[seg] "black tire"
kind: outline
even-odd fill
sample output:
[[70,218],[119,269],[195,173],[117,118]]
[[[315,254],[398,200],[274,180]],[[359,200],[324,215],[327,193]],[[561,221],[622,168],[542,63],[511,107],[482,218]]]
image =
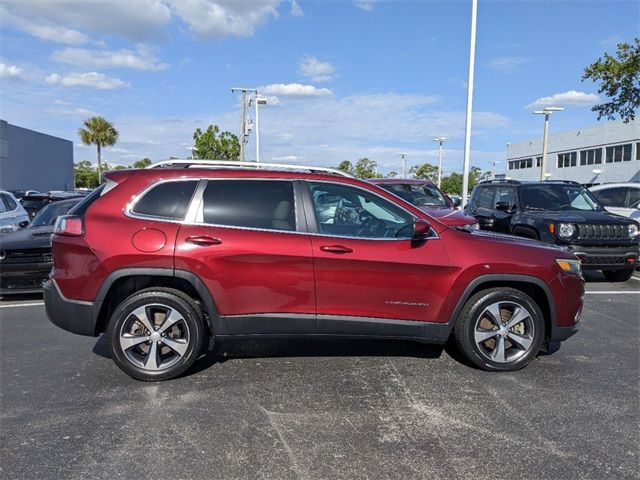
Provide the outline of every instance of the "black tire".
[[[481,291],[472,296],[465,305],[454,327],[454,336],[459,350],[468,360],[481,369],[489,371],[514,371],[525,367],[537,354],[545,337],[545,324],[543,314],[533,299],[518,289],[500,287]],[[520,307],[521,315],[527,315],[520,321],[508,329],[504,323],[508,323],[512,315],[516,315],[516,307]],[[492,320],[493,316],[488,313],[496,304],[500,315],[501,328]],[[476,341],[476,335],[487,338],[480,343]],[[498,354],[502,350],[502,357]],[[495,328],[495,334],[491,333]],[[517,320],[520,315],[513,320]]]
[[635,269],[631,268],[632,269],[608,270],[603,270],[602,272],[606,279],[611,282],[624,282],[630,279]]
[[[197,304],[188,296],[182,292],[169,288],[154,287],[136,292],[118,305],[111,316],[107,329],[109,348],[113,359],[120,369],[135,379],[146,381],[159,381],[174,378],[186,372],[201,355],[207,337],[202,314]],[[122,343],[134,338],[137,345],[125,348]],[[149,332],[144,323],[145,318],[154,331]],[[139,317],[133,313],[137,310],[146,312]],[[153,357],[155,361],[151,362],[151,352],[157,353]],[[175,318],[181,318],[174,323],[170,322]],[[137,330],[135,335],[131,333],[132,328]],[[147,341],[137,341],[147,336]],[[169,348],[169,341],[175,349]],[[175,317],[169,317],[175,312]]]

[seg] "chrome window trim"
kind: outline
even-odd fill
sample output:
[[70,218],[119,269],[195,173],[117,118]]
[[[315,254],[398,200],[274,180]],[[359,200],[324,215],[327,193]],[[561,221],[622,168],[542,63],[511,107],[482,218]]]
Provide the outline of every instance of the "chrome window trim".
[[[196,192],[201,181],[201,180],[195,177],[189,178],[176,178],[160,180],[146,187],[129,201],[123,210],[124,215],[133,218],[145,220],[151,220],[172,223],[183,223],[189,212]],[[164,217],[155,215],[149,215],[137,213],[132,210],[139,201],[143,197],[152,189],[161,184],[172,182],[180,182],[185,181],[196,182],[196,186],[187,207],[187,213],[181,218]]]
[[[296,231],[287,230],[267,229],[208,223],[197,220],[203,218],[203,194],[208,181],[228,180],[290,181],[293,185],[294,191],[294,217],[297,223],[297,212],[300,207],[298,197],[297,199],[295,181],[311,182],[305,179],[237,177],[213,178],[189,177],[160,180],[148,186],[130,200],[123,210],[124,215],[128,217],[142,220],[162,222],[193,226],[202,226],[220,228],[226,228],[238,230],[311,236],[352,240],[383,241],[411,241],[411,238],[390,238],[360,237],[333,235],[309,232],[306,225],[296,225]],[[140,214],[130,211],[135,205],[146,193],[159,184],[177,181],[194,181],[198,182],[191,199],[184,219],[178,219]],[[389,203],[389,200],[373,191],[348,183],[323,180],[312,180],[316,183],[327,183],[335,185],[345,185],[365,191],[377,196]],[[432,227],[433,236],[428,236],[425,240],[441,239],[439,235]],[[394,204],[410,215],[415,221],[419,218],[400,205]],[[304,231],[298,230],[300,226]]]
[[[358,185],[354,185],[349,183],[331,181],[329,180],[309,180],[305,179],[311,190],[311,183],[325,183],[340,186],[345,186],[361,190],[367,193],[378,197],[386,202],[391,203],[405,212],[413,218],[414,222],[420,218],[418,217],[401,205],[390,201],[390,200],[374,191],[364,188]],[[324,234],[319,232],[309,232],[309,235],[323,237],[339,238],[344,239],[390,241],[401,241],[412,240],[412,238],[390,238],[368,237],[362,237],[339,235]],[[440,237],[433,227],[430,228],[434,235],[425,238],[425,240],[430,239],[440,239]],[[315,216],[316,214],[314,205],[314,211],[311,213]],[[311,201],[313,205],[313,198],[310,198]]]

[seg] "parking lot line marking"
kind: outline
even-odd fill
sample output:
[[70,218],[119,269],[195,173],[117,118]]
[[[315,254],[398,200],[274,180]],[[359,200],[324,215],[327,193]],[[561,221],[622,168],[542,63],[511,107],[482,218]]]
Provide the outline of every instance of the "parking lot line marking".
[[35,302],[33,303],[14,304],[4,305],[0,305],[0,308],[12,308],[21,307],[36,306],[40,306],[44,305],[44,302]]
[[640,281],[640,278],[633,276],[630,278],[637,281]]
[[619,294],[625,294],[640,295],[640,291],[586,291],[585,294],[614,294],[612,295]]

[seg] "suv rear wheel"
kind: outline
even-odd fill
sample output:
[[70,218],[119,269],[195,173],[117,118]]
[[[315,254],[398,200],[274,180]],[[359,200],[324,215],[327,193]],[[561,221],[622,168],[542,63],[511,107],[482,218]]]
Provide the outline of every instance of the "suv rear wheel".
[[632,276],[634,269],[622,269],[620,270],[603,270],[602,272],[607,280],[611,282],[624,282],[628,280]]
[[510,288],[494,288],[477,293],[468,300],[455,326],[454,332],[458,348],[475,365],[485,370],[494,371],[513,371],[523,368],[534,358],[541,346],[545,335],[545,327],[542,313],[536,303],[526,294],[518,290]]
[[165,288],[149,288],[136,293],[124,300],[114,311],[109,322],[107,332],[111,354],[115,362],[125,373],[138,380],[151,381],[166,380],[180,375],[190,368],[202,352],[205,336],[202,317],[199,307],[191,298],[177,290]]

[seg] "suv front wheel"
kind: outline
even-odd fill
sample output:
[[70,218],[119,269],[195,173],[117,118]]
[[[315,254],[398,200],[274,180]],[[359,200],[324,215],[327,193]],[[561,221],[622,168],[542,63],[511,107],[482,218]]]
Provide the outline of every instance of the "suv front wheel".
[[461,352],[474,364],[482,369],[492,371],[514,371],[525,367],[535,356],[541,347],[545,334],[545,326],[542,312],[536,303],[522,291],[506,287],[486,290],[477,293],[468,300],[455,326],[454,332],[457,345]]
[[202,317],[199,307],[191,298],[179,291],[166,288],[149,288],[136,293],[124,300],[115,310],[110,319],[107,332],[112,357],[120,369],[135,379],[146,381],[166,380],[180,375],[190,368],[202,352],[205,336]]

